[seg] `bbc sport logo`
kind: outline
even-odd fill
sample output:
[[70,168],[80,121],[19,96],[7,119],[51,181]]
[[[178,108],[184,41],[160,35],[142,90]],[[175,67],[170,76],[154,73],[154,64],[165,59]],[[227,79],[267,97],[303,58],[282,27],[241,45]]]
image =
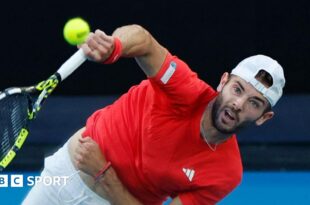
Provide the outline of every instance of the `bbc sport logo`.
[[24,177],[24,175],[20,174],[12,174],[10,175],[0,175],[0,188],[4,188],[11,187],[15,188],[29,186],[27,187],[31,187],[38,183],[42,183],[45,186],[66,185],[69,178],[68,176],[30,176]]

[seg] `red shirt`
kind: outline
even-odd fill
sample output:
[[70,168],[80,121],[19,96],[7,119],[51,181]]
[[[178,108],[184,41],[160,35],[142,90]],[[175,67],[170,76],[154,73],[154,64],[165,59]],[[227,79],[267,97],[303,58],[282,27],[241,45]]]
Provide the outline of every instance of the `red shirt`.
[[200,135],[200,121],[203,113],[209,102],[218,95],[208,84],[198,78],[196,73],[192,72],[186,64],[176,57],[168,54],[160,70],[156,76],[143,81],[139,85],[134,86],[111,105],[97,111],[88,119],[84,136],[90,136],[98,143],[106,158],[110,160],[120,179],[130,192],[144,204],[149,205],[159,205],[169,196],[174,197],[179,196],[184,205],[203,205],[214,204],[228,194],[240,183],[242,174],[242,165],[238,146],[235,135],[218,146],[216,151],[212,151]]

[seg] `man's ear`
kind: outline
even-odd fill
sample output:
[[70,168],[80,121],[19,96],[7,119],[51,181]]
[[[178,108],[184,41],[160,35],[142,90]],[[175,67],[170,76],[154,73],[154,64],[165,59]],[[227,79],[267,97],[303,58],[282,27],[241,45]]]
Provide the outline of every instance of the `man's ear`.
[[256,120],[255,124],[258,126],[262,125],[263,123],[270,119],[274,116],[274,112],[272,111],[270,111],[265,113],[257,120]]
[[230,73],[227,72],[223,73],[223,74],[221,78],[220,84],[218,85],[217,90],[219,92],[221,92],[225,84],[228,82],[229,78],[229,74]]

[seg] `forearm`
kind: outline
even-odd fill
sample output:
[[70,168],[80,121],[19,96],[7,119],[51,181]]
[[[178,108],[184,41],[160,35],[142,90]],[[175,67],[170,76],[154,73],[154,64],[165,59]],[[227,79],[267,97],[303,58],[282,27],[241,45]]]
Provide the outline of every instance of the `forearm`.
[[[150,33],[140,26],[136,25],[127,25],[129,26],[124,26],[117,29],[113,32],[112,36],[106,34],[102,31],[97,29],[94,33],[90,33],[85,43],[80,46],[83,50],[85,55],[90,59],[97,62],[103,62],[107,64],[114,63],[120,56],[125,57],[135,57],[138,63],[144,72],[150,77],[156,75],[165,59],[167,54],[167,50],[158,43],[150,34]],[[117,39],[113,38],[117,36]]]
[[114,167],[110,167],[98,181],[97,185],[101,186],[104,190],[107,198],[111,204],[112,205],[141,205],[143,204],[137,200],[127,189],[122,183],[119,179],[116,173],[113,168]]
[[119,38],[122,44],[122,54],[121,52],[122,57],[135,57],[138,63],[142,69],[147,75],[151,77],[157,74],[167,54],[167,50],[156,41],[149,32],[142,27],[138,25],[127,25],[129,26],[124,26],[117,29],[113,32],[112,36]]
[[113,32],[112,36],[117,37],[119,38],[122,44],[122,56],[125,57],[136,57],[143,56],[147,55],[150,51],[151,45],[153,40],[151,34],[142,27],[138,25],[126,25],[128,26],[123,26],[118,28]]

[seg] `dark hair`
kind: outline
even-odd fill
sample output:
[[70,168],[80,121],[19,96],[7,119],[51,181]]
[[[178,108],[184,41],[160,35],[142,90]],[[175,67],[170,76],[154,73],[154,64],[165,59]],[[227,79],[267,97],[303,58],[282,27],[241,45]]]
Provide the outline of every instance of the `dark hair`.
[[268,88],[272,86],[273,84],[273,79],[272,77],[267,71],[263,70],[259,70],[259,71],[256,75],[256,77],[255,75],[256,80],[260,81],[262,84]]
[[[272,86],[273,84],[273,79],[272,77],[267,71],[263,70],[258,70],[260,71],[256,74],[255,78],[265,86],[268,88]],[[264,113],[268,112],[272,110],[272,108],[269,102],[269,100],[267,106],[265,109],[263,113]]]
[[272,110],[272,108],[270,103],[269,102],[268,100],[267,104],[268,102],[267,106],[264,111],[263,114],[267,112],[273,111]]

